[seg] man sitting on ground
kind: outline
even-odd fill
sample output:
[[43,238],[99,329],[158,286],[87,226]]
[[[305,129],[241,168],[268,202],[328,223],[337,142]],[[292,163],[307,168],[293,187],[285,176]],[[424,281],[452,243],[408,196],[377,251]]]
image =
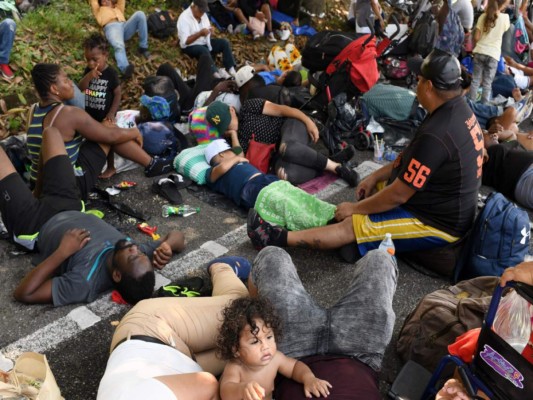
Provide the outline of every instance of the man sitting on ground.
[[15,299],[25,303],[52,303],[56,306],[93,301],[101,293],[115,287],[126,301],[133,304],[152,295],[155,282],[154,268],[161,269],[170,261],[173,252],[181,251],[184,246],[184,235],[180,232],[171,232],[160,241],[154,241],[139,247],[126,236],[107,223],[93,215],[81,212],[83,205],[61,134],[56,128],[47,128],[43,133],[42,159],[43,163],[42,194],[37,200],[15,169],[4,150],[0,148],[0,209],[3,220],[10,236],[14,241],[34,250],[37,239],[39,254],[36,260],[37,266],[27,274],[14,292]]
[[[285,246],[308,246],[321,249],[344,248],[348,253],[345,258],[351,261],[377,247],[387,232],[392,234],[397,252],[429,249],[455,242],[466,233],[474,219],[477,203],[477,193],[480,186],[483,156],[483,135],[476,118],[461,95],[461,71],[459,61],[445,52],[434,50],[430,55],[411,66],[418,74],[417,96],[420,104],[428,111],[428,115],[419,128],[413,140],[393,163],[383,167],[362,181],[356,189],[357,203],[344,202],[338,206],[335,216],[339,223],[309,230],[288,232],[265,222],[254,211],[250,212],[248,220],[248,234],[257,249],[270,245]],[[388,185],[376,193],[376,185],[388,180]]]

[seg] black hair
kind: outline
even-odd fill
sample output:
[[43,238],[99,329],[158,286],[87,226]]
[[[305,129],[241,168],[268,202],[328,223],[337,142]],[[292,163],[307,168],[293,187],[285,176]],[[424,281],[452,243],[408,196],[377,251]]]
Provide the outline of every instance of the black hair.
[[93,33],[83,41],[83,48],[89,50],[91,50],[97,48],[103,52],[108,52],[109,50],[109,43],[106,39],[105,37],[98,33]]
[[301,74],[297,71],[289,71],[286,75],[284,80],[283,82],[283,86],[288,87],[292,87],[301,86],[302,84],[302,78]]
[[33,82],[36,89],[38,93],[40,98],[44,100],[48,98],[51,85],[55,84],[61,69],[60,65],[54,64],[39,63],[34,66],[31,72]]
[[281,319],[277,314],[272,304],[268,299],[260,297],[252,298],[248,297],[244,297],[233,300],[223,311],[223,321],[216,340],[217,348],[216,352],[219,357],[224,360],[230,360],[236,358],[235,354],[239,349],[239,341],[242,330],[248,325],[250,326],[252,335],[256,336],[259,330],[254,319],[262,319],[267,327],[271,329],[276,339],[279,340],[282,335],[282,323]]
[[124,300],[130,304],[134,305],[142,300],[152,297],[155,284],[155,272],[151,270],[137,278],[123,272],[122,273],[121,281],[115,283],[116,288]]
[[463,91],[462,86],[452,89],[440,89],[433,86],[433,89],[437,96],[442,100],[447,101],[452,99],[460,95],[461,95],[462,89]]
[[461,87],[463,90],[467,89],[471,86],[472,80],[472,76],[463,65],[461,68]]

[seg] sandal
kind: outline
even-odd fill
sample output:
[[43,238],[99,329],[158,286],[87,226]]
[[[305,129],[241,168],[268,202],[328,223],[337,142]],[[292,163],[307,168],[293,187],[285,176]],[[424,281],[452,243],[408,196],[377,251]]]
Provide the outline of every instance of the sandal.
[[157,194],[169,201],[170,204],[174,205],[178,205],[183,204],[183,199],[174,180],[169,178],[160,178],[153,181],[152,187],[152,192]]

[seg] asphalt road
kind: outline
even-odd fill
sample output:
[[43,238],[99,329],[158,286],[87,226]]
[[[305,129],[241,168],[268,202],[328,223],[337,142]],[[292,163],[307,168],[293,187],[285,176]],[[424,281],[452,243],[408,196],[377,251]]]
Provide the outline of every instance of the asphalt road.
[[[23,305],[14,301],[11,294],[17,283],[32,268],[29,255],[15,253],[15,248],[5,241],[0,241],[0,275],[0,353],[12,358],[23,351],[37,351],[46,354],[53,372],[65,398],[69,400],[95,399],[99,382],[105,368],[114,322],[119,320],[127,311],[129,307],[113,304],[108,292],[91,304],[69,306],[57,308],[47,305]],[[187,250],[173,258],[172,263],[161,272],[165,279],[173,280],[187,276],[198,275],[205,277],[205,265],[210,259],[223,254],[240,255],[253,259],[257,253],[252,247],[246,235],[245,218],[241,215],[215,208],[182,190],[185,203],[201,207],[201,212],[187,218],[161,218],[160,207],[166,202],[150,192],[151,179],[145,178],[140,168],[114,177],[109,183],[117,183],[123,180],[134,180],[139,186],[119,194],[119,200],[150,215],[149,224],[157,226],[162,233],[174,228],[186,232]],[[320,303],[326,305],[332,304],[343,294],[352,265],[341,262],[336,253],[301,249],[289,249],[304,284]],[[422,296],[436,289],[447,285],[446,279],[428,276],[399,261],[400,276],[394,302],[394,309],[397,317],[393,339],[387,350],[381,378],[383,394],[397,374],[400,363],[395,352],[396,337],[406,315],[411,311]],[[338,180],[321,193],[320,197],[333,203],[353,200],[353,190]],[[134,219],[120,217],[106,209],[108,219],[137,241],[149,238],[136,231]],[[360,160],[370,158],[370,151],[357,155]],[[99,202],[92,205],[99,208]]]

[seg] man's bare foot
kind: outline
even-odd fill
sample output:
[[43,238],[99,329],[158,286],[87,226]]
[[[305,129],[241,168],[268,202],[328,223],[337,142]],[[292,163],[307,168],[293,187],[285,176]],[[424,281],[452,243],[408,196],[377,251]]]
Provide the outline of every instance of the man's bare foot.
[[116,169],[113,167],[109,167],[111,168],[107,168],[99,177],[101,179],[108,179],[115,175],[116,173]]

